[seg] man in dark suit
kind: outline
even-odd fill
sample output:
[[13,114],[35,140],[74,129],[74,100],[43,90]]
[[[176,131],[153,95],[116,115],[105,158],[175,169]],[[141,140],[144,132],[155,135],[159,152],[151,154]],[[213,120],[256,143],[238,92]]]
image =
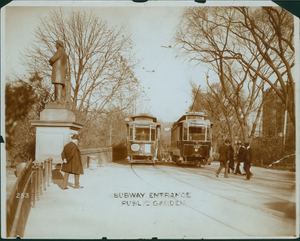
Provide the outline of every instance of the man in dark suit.
[[235,172],[236,176],[238,174],[242,174],[240,170],[240,163],[244,162],[244,151],[245,149],[241,141],[237,141],[239,142],[237,143],[238,145],[237,154],[236,158],[237,156],[237,163]]
[[69,173],[74,174],[75,178],[75,188],[82,188],[84,187],[79,185],[79,175],[83,173],[83,169],[82,164],[81,155],[80,151],[77,146],[78,139],[79,139],[77,134],[74,134],[71,138],[71,142],[68,143],[64,148],[61,155],[63,161],[62,172],[63,170],[65,172],[64,176],[63,185],[63,189],[68,189],[67,185],[68,183]]
[[216,173],[216,177],[218,177],[219,174],[225,166],[224,178],[228,178],[228,171],[230,156],[229,145],[230,141],[227,139],[226,139],[224,144],[221,145],[219,149],[219,156],[220,166]]
[[246,174],[246,180],[250,180],[250,178],[254,175],[250,172],[251,162],[251,149],[249,143],[245,143],[244,161],[244,163]]
[[229,143],[228,147],[229,149],[229,158],[230,156],[229,160],[229,164],[228,173],[230,173],[230,169],[231,169],[233,174],[234,172],[234,150],[230,142]]

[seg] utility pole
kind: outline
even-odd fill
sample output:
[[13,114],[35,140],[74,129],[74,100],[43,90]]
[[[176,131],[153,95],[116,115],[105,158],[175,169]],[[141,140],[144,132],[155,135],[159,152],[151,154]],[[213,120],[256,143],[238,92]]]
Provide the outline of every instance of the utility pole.
[[112,124],[110,122],[110,148],[112,145]]
[[286,133],[287,121],[287,117],[288,111],[287,113],[288,107],[288,79],[287,82],[286,92],[287,92],[286,98],[285,111],[284,126],[283,141],[283,147],[285,147],[286,137]]
[[192,106],[191,111],[193,111],[194,104],[197,97],[198,92],[201,86],[200,84],[199,86],[195,96]]

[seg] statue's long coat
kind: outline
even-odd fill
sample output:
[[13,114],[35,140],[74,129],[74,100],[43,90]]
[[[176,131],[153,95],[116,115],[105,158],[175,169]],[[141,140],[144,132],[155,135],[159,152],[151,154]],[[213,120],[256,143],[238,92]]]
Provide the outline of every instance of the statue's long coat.
[[52,84],[61,84],[65,85],[65,81],[67,70],[67,56],[63,48],[61,47],[59,47],[57,51],[54,55],[54,56],[50,58],[50,62],[52,66]]
[[64,148],[61,154],[62,159],[66,159],[68,163],[64,163],[61,170],[65,172],[67,172],[75,174],[83,174],[83,169],[82,165],[81,154],[79,149],[75,143],[71,142],[69,142]]

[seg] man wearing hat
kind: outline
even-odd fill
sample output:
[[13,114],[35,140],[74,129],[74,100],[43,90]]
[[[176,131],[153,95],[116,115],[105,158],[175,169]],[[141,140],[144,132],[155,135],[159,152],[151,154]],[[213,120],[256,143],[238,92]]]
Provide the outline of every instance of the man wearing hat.
[[246,180],[250,180],[250,178],[254,175],[250,172],[251,162],[251,150],[250,145],[247,141],[245,144],[244,161],[245,168],[246,174]]
[[75,176],[75,188],[82,188],[84,187],[79,185],[79,174],[83,174],[83,170],[80,150],[79,150],[77,145],[78,139],[79,139],[77,134],[73,134],[71,138],[71,142],[68,143],[64,148],[61,155],[63,161],[63,165],[61,170],[65,172],[63,182],[63,188],[61,189],[68,189],[67,185],[68,183],[69,174],[74,174]]
[[244,162],[244,147],[241,141],[238,141],[237,144],[238,145],[237,152],[237,163],[235,172],[236,176],[238,174],[242,174],[240,168],[240,163]]
[[62,91],[66,81],[67,67],[67,56],[65,52],[63,42],[57,39],[56,43],[56,47],[57,51],[54,55],[54,56],[50,58],[49,62],[52,67],[52,82],[55,86],[55,102],[61,102],[62,100]]
[[229,142],[229,146],[228,144],[229,152],[229,156],[230,156],[229,160],[229,164],[228,173],[230,173],[230,169],[231,169],[233,174],[234,172],[234,150],[232,146],[230,140]]
[[221,145],[219,149],[219,156],[220,166],[216,173],[216,177],[218,177],[219,174],[225,166],[224,178],[228,178],[228,171],[230,156],[230,152],[229,147],[230,141],[227,139],[226,139],[224,144]]

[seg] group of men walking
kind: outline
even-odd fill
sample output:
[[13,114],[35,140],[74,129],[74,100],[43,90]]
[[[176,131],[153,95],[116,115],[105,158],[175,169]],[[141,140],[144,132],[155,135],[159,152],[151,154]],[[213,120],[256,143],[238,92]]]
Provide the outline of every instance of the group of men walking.
[[[220,146],[219,151],[219,156],[220,166],[217,171],[216,173],[216,177],[218,177],[223,168],[225,167],[224,178],[229,178],[228,173],[230,173],[230,169],[234,174],[242,174],[242,171],[246,172],[246,180],[250,180],[250,178],[254,175],[250,172],[251,162],[251,151],[249,143],[243,143],[239,141],[237,143],[238,147],[237,148],[236,156],[237,164],[235,168],[234,165],[234,150],[229,140],[227,138],[224,143]],[[241,169],[241,163],[243,163],[243,170],[242,170]]]

